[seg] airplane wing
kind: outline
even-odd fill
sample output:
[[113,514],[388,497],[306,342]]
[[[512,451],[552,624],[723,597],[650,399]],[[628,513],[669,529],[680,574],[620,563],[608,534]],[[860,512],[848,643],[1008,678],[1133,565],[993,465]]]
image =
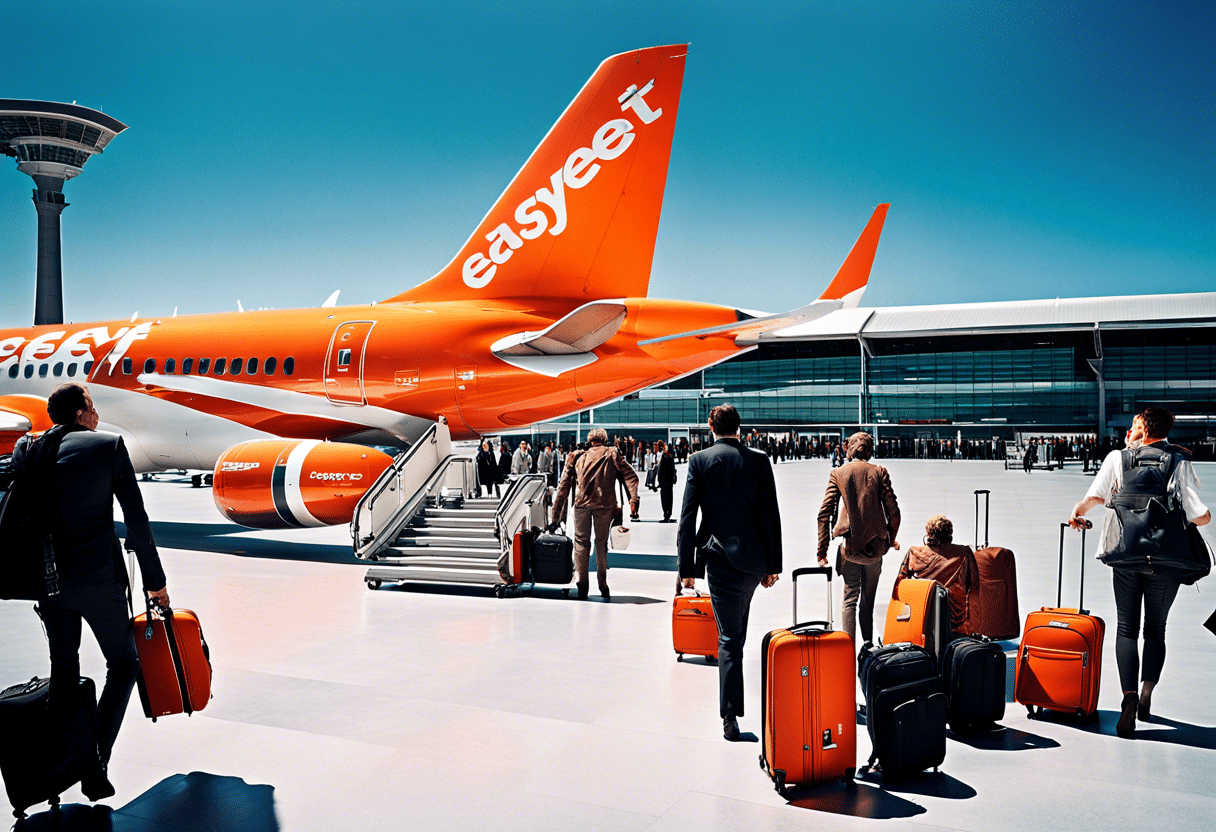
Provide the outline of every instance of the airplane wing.
[[691,331],[640,341],[641,346],[685,338],[703,338],[713,335],[734,334],[739,346],[755,346],[779,330],[815,319],[839,309],[856,307],[867,286],[881,232],[890,203],[877,206],[869,221],[828,287],[816,301],[789,312],[755,317],[737,311],[741,319],[738,323]]

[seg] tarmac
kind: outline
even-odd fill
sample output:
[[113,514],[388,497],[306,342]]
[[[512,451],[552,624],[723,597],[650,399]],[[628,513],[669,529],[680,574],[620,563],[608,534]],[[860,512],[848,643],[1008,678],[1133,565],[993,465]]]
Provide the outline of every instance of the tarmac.
[[[486,589],[365,587],[346,528],[273,532],[245,530],[221,520],[208,490],[168,478],[141,484],[161,550],[173,604],[198,612],[211,650],[214,698],[202,712],[148,721],[134,696],[109,769],[118,795],[91,810],[77,789],[67,793],[57,827],[44,804],[25,828],[232,831],[401,829],[586,830],[1069,830],[1209,830],[1216,815],[1216,697],[1211,695],[1216,637],[1201,626],[1216,604],[1212,578],[1181,590],[1169,619],[1167,663],[1153,703],[1154,720],[1132,742],[1114,736],[1120,693],[1114,659],[1115,613],[1108,569],[1095,559],[1096,533],[1087,538],[1085,606],[1107,621],[1099,720],[1084,724],[1056,715],[1028,721],[1024,707],[1009,702],[999,731],[977,737],[951,737],[942,770],[895,785],[869,774],[851,788],[836,784],[796,789],[787,803],[758,767],[759,742],[725,742],[717,712],[717,670],[698,659],[677,663],[669,635],[676,525],[660,523],[658,494],[646,492],[629,551],[611,556],[612,603],[567,599],[554,587],[499,600]],[[903,514],[902,544],[918,544],[929,515],[942,512],[955,521],[956,542],[972,542],[977,487],[992,490],[991,542],[1016,552],[1021,613],[1055,603],[1060,525],[1092,480],[1074,462],[1062,471],[1005,471],[1000,462],[887,460]],[[776,465],[787,572],[773,589],[758,589],[752,609],[746,663],[748,711],[740,720],[745,736],[760,734],[760,644],[764,632],[792,623],[790,570],[814,563],[817,512],[830,466],[817,459]],[[49,673],[44,637],[29,602],[0,601],[0,648],[5,686]],[[1063,601],[1077,604],[1079,535],[1069,532]],[[900,555],[892,552],[885,564],[874,618],[880,633]],[[825,606],[823,585],[800,585],[800,617],[818,617]],[[83,637],[82,672],[101,682],[105,666],[90,635]],[[1216,508],[1216,463],[1198,463],[1204,502]],[[857,726],[859,764],[870,754],[864,726]],[[840,583],[836,580],[834,618],[839,622]]]

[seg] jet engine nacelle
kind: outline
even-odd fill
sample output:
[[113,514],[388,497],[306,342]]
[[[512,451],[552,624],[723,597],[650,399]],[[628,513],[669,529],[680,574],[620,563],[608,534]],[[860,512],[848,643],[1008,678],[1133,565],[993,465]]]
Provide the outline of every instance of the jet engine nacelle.
[[310,440],[270,439],[244,442],[227,449],[215,464],[213,479],[213,496],[219,511],[232,522],[249,527],[267,529],[336,525],[350,522],[359,499],[393,461],[391,457],[376,449],[358,445]]

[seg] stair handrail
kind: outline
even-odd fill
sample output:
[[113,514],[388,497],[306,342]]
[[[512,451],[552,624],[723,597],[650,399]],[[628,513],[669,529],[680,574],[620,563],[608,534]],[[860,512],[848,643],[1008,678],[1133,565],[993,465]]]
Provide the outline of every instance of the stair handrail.
[[537,473],[524,475],[513,480],[503,497],[495,514],[494,528],[499,540],[500,553],[510,546],[516,527],[522,521],[526,521],[527,517],[521,509],[531,513],[539,494],[542,500],[540,511],[540,525],[544,524],[544,516],[547,512],[547,493],[548,475]]
[[[463,463],[461,488],[463,494],[467,489],[468,469],[473,463],[472,459],[451,454],[450,434],[446,422],[440,421],[430,426],[423,436],[406,451],[398,455],[359,500],[352,517],[350,528],[355,556],[363,560],[378,551],[410,520],[437,484],[445,481],[447,473],[453,463]],[[405,481],[407,470],[413,471],[420,468],[431,472],[421,486],[411,489]],[[395,500],[390,501],[387,515],[378,511],[382,499],[388,492],[395,492]]]

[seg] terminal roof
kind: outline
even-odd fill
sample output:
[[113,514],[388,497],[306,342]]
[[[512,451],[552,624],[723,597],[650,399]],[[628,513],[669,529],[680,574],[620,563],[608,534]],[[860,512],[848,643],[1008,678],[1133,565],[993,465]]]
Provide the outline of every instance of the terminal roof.
[[919,336],[988,334],[1000,332],[1024,332],[1131,328],[1144,326],[1175,327],[1211,326],[1216,324],[1216,292],[1036,300],[1022,301],[842,309],[811,321],[773,332],[760,340],[771,342]]

